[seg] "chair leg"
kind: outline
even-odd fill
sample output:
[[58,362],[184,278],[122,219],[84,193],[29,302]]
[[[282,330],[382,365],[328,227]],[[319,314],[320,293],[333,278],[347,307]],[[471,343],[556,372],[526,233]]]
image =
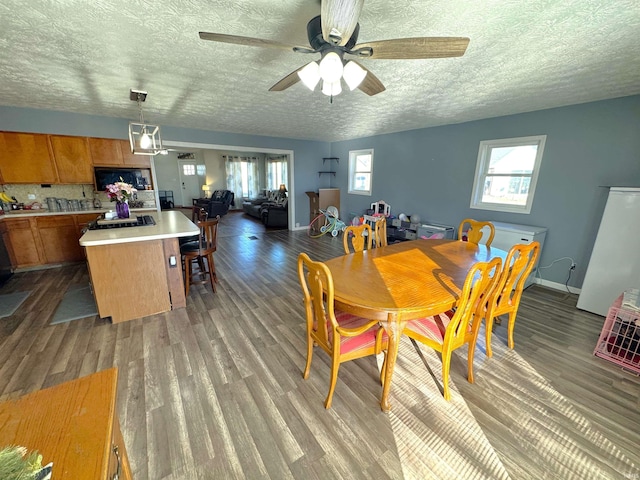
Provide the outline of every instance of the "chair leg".
[[313,353],[313,349],[314,343],[311,337],[308,334],[307,339],[307,360],[304,372],[303,373],[303,377],[305,380],[309,377],[310,369]]
[[474,383],[473,364],[475,352],[475,348],[477,339],[476,337],[469,342],[468,351],[468,379],[469,383]]
[[381,385],[384,385],[384,383],[386,376],[387,353],[388,352],[384,351],[383,350],[384,358],[383,363],[381,368],[380,377],[380,381]]
[[213,254],[211,254],[210,257],[210,264],[209,266],[212,277],[215,283],[218,283],[217,274],[216,275],[214,256],[213,258]]
[[445,353],[447,352],[442,352],[442,366],[443,388],[443,395],[445,400],[448,401],[450,400],[449,379],[450,364],[451,356],[451,352]]
[[192,270],[191,263],[191,259],[188,259],[186,257],[184,262],[185,264],[185,296],[188,297],[190,285]]
[[514,347],[514,341],[513,336],[516,317],[517,311],[513,311],[509,313],[508,326],[508,347],[511,349],[515,348]]
[[334,355],[332,358],[331,376],[329,392],[327,397],[325,401],[325,408],[327,409],[331,408],[332,401],[332,397],[334,392],[337,381],[338,372],[340,364],[339,359]]
[[486,330],[485,334],[486,340],[486,353],[488,357],[492,357],[491,340],[494,319],[492,316],[488,315],[485,319],[486,320],[486,324],[485,326]]
[[208,269],[210,270],[206,273],[209,275],[210,281],[211,286],[214,293],[216,292],[216,288],[214,279],[215,275],[215,267],[213,263],[213,255],[209,253],[206,257]]

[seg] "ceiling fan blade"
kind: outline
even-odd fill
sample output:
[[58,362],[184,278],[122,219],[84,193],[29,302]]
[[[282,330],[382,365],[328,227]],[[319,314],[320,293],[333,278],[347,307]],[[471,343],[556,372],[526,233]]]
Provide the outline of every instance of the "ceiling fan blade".
[[325,41],[337,45],[343,46],[348,42],[357,25],[364,0],[322,0],[321,9],[322,34]]
[[[204,40],[248,46],[277,48],[291,51],[297,46],[288,44],[269,40],[247,37],[214,33],[206,32],[199,32],[200,38]],[[306,46],[301,48],[307,48]]]
[[288,75],[283,78],[271,87],[268,91],[282,91],[292,86],[301,80],[297,73],[301,70],[304,66],[297,69]]
[[381,82],[374,74],[365,67],[359,63],[355,62],[362,68],[367,71],[367,75],[358,87],[362,91],[368,95],[371,96],[375,95],[384,91],[385,89],[384,85]]
[[406,38],[376,41],[356,45],[353,50],[360,49],[364,47],[372,49],[372,55],[367,58],[376,59],[418,59],[439,58],[456,57],[464,55],[469,43],[469,38],[465,37],[418,37],[414,38]]

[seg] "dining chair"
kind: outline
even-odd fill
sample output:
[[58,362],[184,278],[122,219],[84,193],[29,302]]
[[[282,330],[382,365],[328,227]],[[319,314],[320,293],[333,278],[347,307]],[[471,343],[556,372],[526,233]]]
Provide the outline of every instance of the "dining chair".
[[[195,225],[200,221],[205,221],[208,216],[207,210],[205,208],[197,206],[192,206],[191,220]],[[198,241],[198,237],[199,236],[195,235],[190,237],[180,237],[178,240],[180,245],[190,242],[194,242]]]
[[[479,244],[483,237],[484,233],[483,229],[488,227],[489,234],[485,244],[489,248],[495,236],[495,229],[493,224],[488,221],[478,221],[471,219],[465,219],[460,224],[458,230],[458,239],[462,240],[465,235],[469,243]],[[469,226],[465,232],[465,228],[468,223]]]
[[489,262],[479,262],[473,265],[467,275],[458,301],[455,310],[424,318],[410,321],[405,326],[403,334],[441,353],[442,363],[443,395],[445,400],[450,400],[449,379],[450,364],[452,352],[466,344],[468,345],[468,381],[473,384],[473,362],[476,342],[479,330],[478,324],[482,321],[482,315],[477,315],[484,298],[484,304],[492,293],[499,277],[502,260],[498,256]]
[[[210,283],[214,294],[216,291],[217,276],[216,274],[213,254],[217,249],[217,230],[220,218],[219,214],[215,219],[207,219],[203,221],[198,221],[197,224],[200,230],[200,234],[196,240],[184,244],[180,246],[180,250],[183,260],[185,275],[185,295],[188,297],[190,285]],[[193,261],[198,263],[199,269],[193,272]]]
[[[346,254],[364,251],[366,245],[367,250],[372,248],[372,227],[364,222],[362,225],[346,227],[343,233],[343,246]],[[353,248],[353,252],[350,250],[349,243],[351,243],[351,247]]]
[[318,345],[323,350],[331,357],[331,374],[329,391],[324,404],[326,410],[331,407],[333,394],[335,389],[340,363],[384,352],[386,357],[381,371],[385,370],[388,341],[387,334],[377,321],[363,318],[335,309],[334,304],[334,286],[331,272],[324,263],[312,261],[307,254],[300,252],[297,263],[299,280],[303,291],[307,333],[307,360],[303,376],[305,380],[309,376],[314,344]]
[[387,237],[387,221],[386,217],[377,217],[374,226],[374,244],[376,248],[387,246],[388,242]]
[[373,231],[372,244],[373,247],[376,248],[387,245],[386,220],[386,217],[382,216],[368,215],[363,215],[363,222],[369,225]]
[[486,321],[486,350],[487,356],[492,357],[491,340],[493,325],[500,315],[508,314],[508,345],[510,349],[514,348],[513,332],[517,314],[525,283],[534,266],[540,251],[540,243],[535,241],[529,244],[517,244],[510,249],[506,258],[502,272],[496,288],[487,306],[485,315]]

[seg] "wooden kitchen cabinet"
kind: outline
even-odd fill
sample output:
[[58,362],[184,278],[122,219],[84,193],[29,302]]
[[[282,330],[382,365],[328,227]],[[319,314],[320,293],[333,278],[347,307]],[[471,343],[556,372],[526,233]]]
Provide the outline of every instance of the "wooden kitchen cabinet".
[[151,164],[151,156],[147,155],[136,155],[131,152],[129,140],[121,140],[121,149],[123,160],[124,165],[127,167],[143,167],[150,168]]
[[88,142],[86,137],[63,136],[55,135],[49,135],[54,159],[57,168],[58,176],[58,183],[79,183],[84,184],[93,183],[93,167]]
[[73,215],[57,215],[55,216],[49,216],[37,217],[37,227],[43,250],[44,262],[48,264],[56,263],[82,261],[84,258],[83,248],[79,245],[79,240],[80,236],[77,229],[76,222]]
[[150,157],[146,155],[134,155],[130,150],[129,140],[94,138],[89,138],[92,160],[94,166],[120,166],[128,168],[133,167],[150,167]]
[[0,228],[4,231],[3,238],[8,251],[13,268],[30,267],[40,265],[44,263],[44,258],[41,254],[42,249],[36,223],[34,218],[21,218],[9,219],[8,218],[0,222]]
[[123,166],[123,161],[121,149],[121,140],[100,138],[88,138],[92,160],[92,164],[95,166]]
[[0,445],[22,445],[30,451],[36,450],[42,455],[43,465],[53,461],[52,479],[67,479],[132,480],[132,474],[116,411],[117,369],[113,368],[29,394],[15,400],[0,403]]
[[4,183],[58,183],[58,177],[47,135],[41,134],[5,132],[0,132],[0,173]]

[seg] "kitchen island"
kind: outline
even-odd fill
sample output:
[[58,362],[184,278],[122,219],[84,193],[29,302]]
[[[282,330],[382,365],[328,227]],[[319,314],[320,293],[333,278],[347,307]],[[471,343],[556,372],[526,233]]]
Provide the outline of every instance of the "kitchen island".
[[113,323],[117,323],[168,311],[172,309],[185,307],[186,303],[178,238],[199,235],[199,228],[179,211],[165,211],[151,213],[156,225],[150,225],[87,231],[80,239],[80,245],[85,248],[90,276],[99,316],[103,318],[110,317]]

